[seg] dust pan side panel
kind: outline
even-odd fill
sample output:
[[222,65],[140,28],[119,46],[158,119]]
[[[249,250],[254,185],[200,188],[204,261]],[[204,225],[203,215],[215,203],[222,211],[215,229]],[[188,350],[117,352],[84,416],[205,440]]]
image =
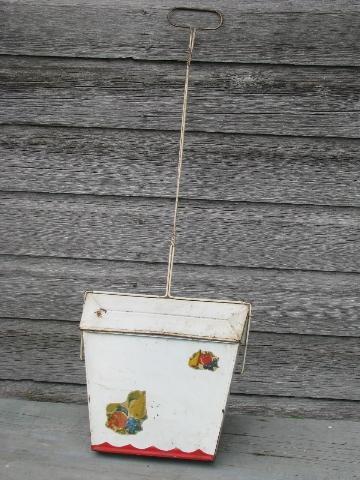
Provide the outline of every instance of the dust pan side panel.
[[[84,337],[91,432],[91,442],[94,448],[106,451],[121,449],[126,453],[184,458],[211,460],[215,454],[216,449],[237,352],[238,344],[130,335],[98,334],[94,332],[84,332]],[[210,370],[190,367],[189,360],[200,350],[206,356],[211,354],[218,359],[217,368]],[[137,432],[131,434],[110,428],[114,419],[118,422],[116,428],[126,429],[125,416],[129,417],[135,413],[141,416]],[[136,395],[146,401],[146,418],[144,418],[144,409],[139,409],[130,397]]]

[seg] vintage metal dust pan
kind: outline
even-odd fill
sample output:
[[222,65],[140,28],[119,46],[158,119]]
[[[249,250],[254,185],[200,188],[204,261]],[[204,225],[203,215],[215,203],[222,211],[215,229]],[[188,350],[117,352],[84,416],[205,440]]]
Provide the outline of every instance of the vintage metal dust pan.
[[201,460],[213,460],[223,419],[230,384],[240,341],[245,343],[247,332],[248,306],[242,303],[114,294],[103,292],[93,292],[86,295],[81,327],[83,331],[90,419],[92,449],[107,452],[157,456]]
[[[240,344],[244,344],[242,371],[244,367],[250,323],[250,305],[244,302],[174,297],[171,293],[172,274],[175,254],[176,224],[183,151],[190,64],[195,38],[196,28],[191,28],[186,72],[173,229],[171,237],[165,296],[135,295],[106,292],[86,292],[80,327],[82,336],[81,350],[85,357],[92,450],[104,452],[208,461],[214,460],[217,447],[233,372]],[[216,28],[222,25],[222,14],[216,12],[220,20]]]

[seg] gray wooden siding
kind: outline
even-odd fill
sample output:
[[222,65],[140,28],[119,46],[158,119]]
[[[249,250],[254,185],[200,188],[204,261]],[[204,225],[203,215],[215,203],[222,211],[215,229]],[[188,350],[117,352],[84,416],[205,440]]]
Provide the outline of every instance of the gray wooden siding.
[[[359,103],[360,88],[359,61],[360,8],[356,1],[254,1],[201,2],[224,10],[225,28],[213,33],[200,33],[195,51],[179,219],[179,239],[174,282],[174,294],[249,300],[254,304],[247,373],[241,379],[236,369],[229,404],[230,411],[332,418],[359,418],[360,382],[359,212],[360,202],[359,169],[360,124]],[[59,401],[85,402],[84,365],[78,360],[79,340],[78,326],[84,289],[96,289],[140,293],[162,293],[164,289],[169,230],[172,212],[184,66],[186,32],[168,27],[165,14],[175,1],[43,1],[3,1],[0,6],[0,201],[1,237],[0,311],[2,336],[0,362],[0,395]]]

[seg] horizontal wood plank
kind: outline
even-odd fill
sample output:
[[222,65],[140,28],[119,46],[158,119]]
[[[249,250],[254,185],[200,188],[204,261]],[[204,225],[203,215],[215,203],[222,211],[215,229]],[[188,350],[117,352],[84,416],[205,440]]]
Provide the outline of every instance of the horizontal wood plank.
[[[7,57],[2,59],[0,69],[0,94],[1,98],[0,123],[148,129],[178,130],[180,126],[184,66],[178,63],[119,61],[114,62],[72,59],[56,59]],[[191,81],[188,121],[188,130],[199,131],[254,134],[341,137],[359,138],[360,124],[359,97],[360,93],[360,71],[356,69],[282,66],[253,66],[210,64],[194,64]]]
[[[281,417],[292,417],[297,419],[308,418],[329,419],[360,420],[360,405],[358,401],[335,400],[291,397],[282,397],[257,395],[231,394],[228,399],[227,412],[232,415],[245,414]],[[46,387],[42,388],[37,385],[32,387],[40,400],[42,390],[46,396]],[[76,397],[70,393],[71,386],[67,386],[66,391],[69,391],[69,399]],[[65,388],[63,388],[58,398],[65,398]],[[10,384],[8,387],[10,395]],[[0,392],[1,390],[1,381],[0,383]]]
[[[351,274],[288,271],[238,268],[208,267],[179,265],[175,269],[173,287],[174,294],[198,298],[222,298],[251,301],[253,309],[252,331],[343,336],[360,336],[360,326],[358,320],[360,301],[358,293],[359,276]],[[0,280],[0,317],[62,320],[78,322],[81,315],[83,291],[88,290],[103,290],[133,293],[163,295],[165,288],[166,264],[131,263],[48,258],[14,257],[1,256],[2,273]]]
[[[360,400],[360,351],[358,339],[349,337],[330,337],[252,332],[250,339],[247,360],[247,368],[245,374],[240,378],[241,359],[239,355],[230,392],[245,394]],[[22,320],[7,320],[3,319],[1,323],[2,340],[0,360],[0,378],[6,380],[27,380],[81,384],[85,382],[84,363],[79,360],[79,325],[69,322]]]
[[[304,418],[360,420],[360,411],[358,402],[342,400],[328,400],[291,397],[283,397],[256,395],[230,394],[226,411],[228,415],[250,414],[260,416],[293,417],[298,419]],[[16,398],[44,402],[59,402],[83,404],[87,404],[86,386],[82,384],[67,384],[27,381],[0,380],[0,397],[5,398]]]
[[0,398],[15,398],[43,402],[57,402],[81,404],[87,404],[86,386],[82,384],[81,385],[73,384],[63,384],[47,382],[1,380],[0,380]]
[[[180,4],[174,0],[121,1],[109,0],[78,0],[70,2],[27,0],[4,0],[1,9],[1,46],[0,53],[22,55],[71,56],[114,58],[159,59],[183,60],[187,42],[185,31],[169,26],[166,17],[170,8]],[[285,63],[331,65],[359,65],[359,40],[360,14],[358,4],[354,1],[339,2],[299,1],[281,2],[277,0],[254,2],[222,1],[208,0],[206,6],[221,9],[225,17],[224,27],[215,32],[200,32],[196,46],[195,58],[202,61],[261,63]]]
[[[176,261],[180,263],[285,269],[296,269],[353,272],[360,272],[360,259],[356,254],[359,248],[360,236],[360,226],[358,220],[358,209],[347,207],[332,207],[258,204],[193,200],[181,200],[178,218],[178,237]],[[3,232],[0,241],[1,254],[24,255],[162,262],[167,260],[170,226],[172,219],[173,203],[172,199],[85,196],[18,193],[1,193],[0,198],[0,210]]]
[[0,459],[12,479],[45,480],[51,476],[55,478],[69,478],[73,479],[85,477],[89,480],[113,480],[115,471],[118,477],[133,480],[152,480],[156,478],[178,480],[180,468],[182,480],[213,480],[238,478],[241,470],[241,478],[248,480],[303,480],[307,479],[328,480],[338,480],[341,471],[341,478],[356,479],[359,468],[359,422],[337,421],[280,419],[242,415],[230,415],[226,418],[220,439],[218,455],[215,462],[201,465],[197,462],[182,463],[153,458],[149,459],[119,455],[98,455],[90,451],[89,442],[88,412],[85,405],[53,404],[10,399],[1,399],[0,404],[1,441],[4,445],[0,453]]
[[[192,132],[187,135],[181,192],[183,198],[261,202],[360,206],[360,184],[357,180],[359,165],[358,155],[360,144],[358,139],[330,139],[213,134]],[[114,130],[110,129],[4,126],[0,128],[0,156],[3,160],[0,181],[0,189],[4,191],[32,191],[58,193],[146,196],[174,196],[178,141],[178,132]],[[247,188],[238,188],[245,184]]]

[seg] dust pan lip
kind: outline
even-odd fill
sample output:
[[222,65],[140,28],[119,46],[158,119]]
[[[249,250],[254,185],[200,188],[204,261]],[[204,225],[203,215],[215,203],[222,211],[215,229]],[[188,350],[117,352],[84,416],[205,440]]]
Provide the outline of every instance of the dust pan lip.
[[183,297],[168,297],[153,295],[144,295],[97,291],[92,291],[85,294],[83,315],[80,324],[80,329],[87,332],[120,334],[190,339],[232,343],[238,343],[242,341],[250,309],[249,304],[240,301],[236,302],[206,299],[198,299]]
[[117,329],[119,330],[103,330],[80,327],[81,331],[89,333],[104,334],[120,335],[142,337],[161,338],[165,338],[175,340],[183,340],[203,342],[225,343],[230,344],[240,344],[240,339],[222,338],[218,338],[210,336],[199,336],[192,334],[193,335],[178,334],[166,332],[160,332],[156,333],[149,331],[128,331]]
[[219,299],[202,298],[194,297],[171,296],[135,293],[118,292],[108,291],[88,290],[84,292],[84,300],[88,294],[110,295],[126,297],[133,297],[154,298],[168,300],[175,300],[173,301],[181,300],[197,302],[207,302],[220,303],[241,305],[245,305],[250,307],[251,303],[241,300]]

